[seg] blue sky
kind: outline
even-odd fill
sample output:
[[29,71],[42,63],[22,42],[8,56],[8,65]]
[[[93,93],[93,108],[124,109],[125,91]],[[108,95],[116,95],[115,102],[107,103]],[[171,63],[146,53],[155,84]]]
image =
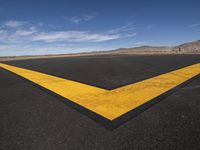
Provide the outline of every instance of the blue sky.
[[103,0],[99,1],[95,0],[33,0],[0,0],[0,56],[21,55],[35,55],[68,53],[72,53],[88,51],[113,49],[123,47],[134,47],[144,45],[176,45],[184,42],[198,40],[200,39],[200,0],[124,0]]

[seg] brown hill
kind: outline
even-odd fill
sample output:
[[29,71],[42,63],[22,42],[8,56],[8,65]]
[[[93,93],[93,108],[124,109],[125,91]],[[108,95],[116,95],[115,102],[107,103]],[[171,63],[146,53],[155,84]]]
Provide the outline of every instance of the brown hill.
[[173,51],[185,53],[200,53],[200,40],[192,42],[190,42],[182,44],[173,48]]
[[98,54],[180,54],[200,54],[200,40],[197,41],[191,42],[190,42],[179,45],[174,47],[164,46],[145,46],[130,48],[121,48],[113,50],[107,51],[103,51],[93,52],[91,53]]
[[65,57],[83,56],[100,55],[104,55],[127,54],[200,54],[200,40],[197,41],[191,42],[190,42],[179,45],[174,47],[162,46],[145,46],[130,48],[121,48],[113,50],[105,51],[100,51],[88,52],[69,54],[52,55],[34,56],[16,56],[1,57],[0,55],[0,61],[14,60],[19,59],[29,59],[42,58],[46,58]]

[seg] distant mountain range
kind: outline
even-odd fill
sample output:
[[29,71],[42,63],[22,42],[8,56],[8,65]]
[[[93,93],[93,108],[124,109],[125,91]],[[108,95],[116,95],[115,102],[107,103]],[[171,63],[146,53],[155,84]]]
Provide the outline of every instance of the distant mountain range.
[[103,51],[86,52],[82,53],[68,54],[50,55],[36,56],[15,56],[1,57],[0,55],[0,61],[14,60],[21,59],[29,59],[42,58],[46,58],[63,57],[67,57],[80,56],[84,56],[103,55],[118,55],[125,54],[129,55],[134,54],[200,54],[200,40],[197,41],[185,43],[177,46],[172,47],[166,46],[143,46],[131,48],[121,48],[113,50]]
[[200,40],[197,41],[185,43],[177,46],[172,47],[166,46],[143,46],[131,48],[121,48],[113,50],[105,51],[101,51],[85,53],[86,54],[180,54],[198,54],[196,53],[200,54]]
[[177,50],[184,53],[200,53],[200,40],[192,42],[191,42],[180,45],[173,48],[173,50],[177,51]]

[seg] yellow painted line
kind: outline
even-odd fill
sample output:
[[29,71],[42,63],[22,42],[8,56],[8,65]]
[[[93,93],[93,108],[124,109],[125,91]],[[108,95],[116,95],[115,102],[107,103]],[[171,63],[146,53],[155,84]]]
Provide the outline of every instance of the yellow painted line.
[[112,90],[107,90],[77,82],[61,78],[30,70],[12,66],[4,64],[0,64],[0,67],[10,71],[39,85],[80,105],[110,120],[113,120],[151,100],[168,91],[185,82],[195,76],[200,74],[200,63],[189,66],[163,74],[155,77],[122,87]]

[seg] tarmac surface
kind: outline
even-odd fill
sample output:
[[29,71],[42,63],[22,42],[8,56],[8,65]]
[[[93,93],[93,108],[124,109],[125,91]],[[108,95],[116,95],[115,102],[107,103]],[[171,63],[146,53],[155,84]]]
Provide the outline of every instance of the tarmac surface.
[[[195,79],[187,85],[148,109],[112,131],[105,128],[100,124],[62,102],[57,98],[13,74],[1,68],[0,69],[0,149],[5,150],[82,150],[109,150],[160,149],[164,150],[173,149],[185,149],[200,150],[200,78]],[[83,57],[42,59],[10,61],[4,63],[19,67],[41,72],[107,89],[112,89],[162,74],[171,71],[200,62],[200,55],[137,55],[133,56],[97,56]]]

